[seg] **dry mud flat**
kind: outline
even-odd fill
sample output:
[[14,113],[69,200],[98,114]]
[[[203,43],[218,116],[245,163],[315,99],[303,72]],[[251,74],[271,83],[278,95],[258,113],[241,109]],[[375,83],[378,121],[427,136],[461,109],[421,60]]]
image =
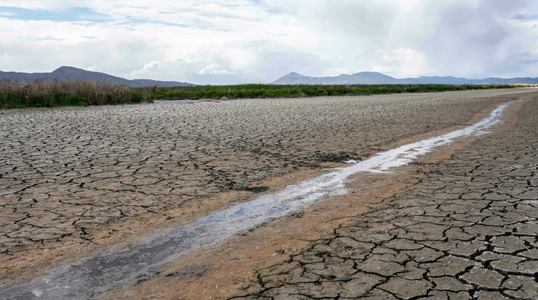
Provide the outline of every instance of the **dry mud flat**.
[[538,262],[535,252],[538,245],[537,168],[538,125],[535,116],[538,111],[538,96],[524,96],[525,102],[512,106],[506,113],[505,124],[492,135],[458,144],[438,152],[415,164],[402,168],[395,174],[374,174],[362,177],[351,184],[349,194],[318,203],[310,209],[263,225],[216,247],[187,255],[180,260],[157,269],[134,285],[112,293],[107,299],[151,298],[168,299],[455,299],[536,299]]
[[503,126],[494,133],[441,151],[392,175],[375,174],[361,178],[351,184],[351,193],[320,203],[305,211],[259,227],[232,241],[209,250],[185,257],[189,262],[182,261],[162,267],[133,286],[112,293],[108,298],[151,297],[166,299],[467,299],[538,299],[538,152],[538,97],[534,95],[510,110]]
[[424,161],[417,166],[418,176],[400,193],[383,199],[368,212],[358,217],[345,218],[330,232],[287,258],[280,264],[256,270],[255,279],[232,299],[485,299],[538,299],[538,152],[538,96],[523,105],[507,128],[474,142],[469,146],[458,150],[448,159]]
[[251,199],[255,193],[275,189],[285,184],[320,172],[323,163],[353,158],[359,159],[397,140],[467,122],[477,113],[493,106],[526,95],[521,91],[484,91],[432,94],[300,99],[248,100],[213,103],[160,102],[154,105],[54,109],[50,110],[6,111],[0,115],[1,143],[0,147],[1,245],[1,282],[4,287],[38,274],[42,268],[83,255],[119,247],[157,228],[183,223],[236,202]]

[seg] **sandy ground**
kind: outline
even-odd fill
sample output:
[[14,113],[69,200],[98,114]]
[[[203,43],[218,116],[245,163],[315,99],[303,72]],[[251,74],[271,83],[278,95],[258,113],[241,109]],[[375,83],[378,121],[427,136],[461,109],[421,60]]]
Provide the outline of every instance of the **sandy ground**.
[[[40,274],[48,267],[82,256],[119,248],[159,229],[191,221],[200,216],[252,198],[259,193],[275,191],[285,185],[323,172],[322,168],[350,158],[361,159],[382,149],[428,133],[467,123],[480,112],[491,110],[496,104],[525,96],[529,91],[490,91],[359,97],[257,100],[191,103],[179,102],[160,102],[150,105],[1,111],[0,130],[3,142],[0,146],[0,193],[1,197],[0,242],[1,286],[8,286]],[[302,214],[283,218],[287,225],[272,227],[268,224],[225,243],[226,255],[216,256],[207,254],[222,249],[218,247],[192,254],[192,263],[187,258],[163,269],[176,271],[155,271],[156,276],[140,279],[141,284],[162,280],[172,280],[170,285],[178,287],[178,282],[199,285],[194,288],[183,289],[181,298],[199,299],[213,284],[230,283],[217,297],[230,297],[239,286],[248,291],[257,289],[252,283],[256,270],[290,258],[289,254],[300,251],[335,227],[335,217],[346,211],[346,215],[363,214],[369,210],[368,203],[377,203],[397,185],[407,186],[419,179],[407,175],[384,180],[369,175],[357,188],[363,196],[358,204],[345,197],[330,208],[319,209],[328,215],[310,220],[320,226],[308,227],[310,233],[301,232],[295,221],[309,219]],[[237,274],[226,279],[219,278],[215,265],[219,260],[238,267]],[[258,248],[258,258],[237,266],[241,246],[248,252]],[[285,238],[270,239],[268,232]],[[263,244],[255,236],[259,234],[263,237]],[[124,295],[138,292],[129,290]]]

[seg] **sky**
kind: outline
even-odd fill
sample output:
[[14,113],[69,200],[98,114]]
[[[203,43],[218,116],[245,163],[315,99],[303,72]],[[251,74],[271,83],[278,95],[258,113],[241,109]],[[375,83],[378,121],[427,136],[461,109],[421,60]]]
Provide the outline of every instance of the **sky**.
[[35,72],[50,72],[61,66],[69,66],[106,73],[130,79],[142,78],[208,84],[269,83],[290,72],[296,72],[306,76],[333,76],[374,70],[397,78],[425,76],[451,76],[471,78],[502,77],[538,77],[538,1],[532,0],[264,0],[171,1],[165,0],[58,0],[48,1],[26,0],[0,0],[0,71]]

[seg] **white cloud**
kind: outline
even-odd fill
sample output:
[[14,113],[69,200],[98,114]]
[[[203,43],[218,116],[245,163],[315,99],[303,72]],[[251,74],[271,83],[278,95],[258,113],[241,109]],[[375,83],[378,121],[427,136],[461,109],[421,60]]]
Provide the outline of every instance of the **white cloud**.
[[4,54],[0,56],[0,63],[5,64],[7,64],[9,61],[9,56],[8,58],[7,54]]
[[151,61],[151,62],[144,64],[144,67],[138,70],[133,71],[132,70],[131,75],[139,75],[151,73],[155,73],[157,70],[158,72],[159,66],[162,64],[158,61]]
[[[380,71],[396,77],[428,75],[450,75],[472,77],[502,76],[537,76],[535,71],[538,66],[535,53],[538,30],[533,28],[538,22],[530,16],[538,14],[538,2],[529,0],[500,1],[496,0],[369,0],[339,0],[338,5],[328,0],[261,0],[257,1],[239,0],[196,1],[142,0],[16,1],[0,0],[0,6],[55,11],[54,15],[70,14],[70,10],[78,6],[106,17],[74,22],[54,20],[20,20],[0,17],[0,57],[10,57],[2,60],[1,70],[36,72],[52,71],[61,65],[80,67],[124,77],[144,77],[163,80],[192,81],[196,83],[237,82],[270,82],[291,71],[311,76],[323,76],[366,71]],[[520,20],[508,19],[518,14],[526,17]]]
[[198,73],[200,75],[205,75],[209,74],[213,75],[217,75],[234,74],[234,72],[231,72],[224,69],[218,64],[213,63],[213,64],[206,66],[199,70]]
[[402,9],[407,10],[412,9],[419,5],[421,1],[419,0],[395,0],[395,3],[401,7]]
[[420,52],[412,49],[402,48],[398,48],[398,49],[388,52],[379,49],[376,54],[376,58],[377,58],[373,67],[373,71],[385,73],[399,77],[410,77],[424,75],[426,72],[426,56]]

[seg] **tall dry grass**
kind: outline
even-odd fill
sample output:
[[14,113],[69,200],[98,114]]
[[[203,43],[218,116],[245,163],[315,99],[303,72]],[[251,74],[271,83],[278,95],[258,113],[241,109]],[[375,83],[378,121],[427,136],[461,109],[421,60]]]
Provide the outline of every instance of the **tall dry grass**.
[[151,100],[146,91],[139,89],[135,90],[126,85],[105,83],[96,81],[72,79],[67,81],[42,81],[12,82],[8,81],[0,82],[0,108],[35,107],[45,107],[79,105],[97,105],[134,103]]

